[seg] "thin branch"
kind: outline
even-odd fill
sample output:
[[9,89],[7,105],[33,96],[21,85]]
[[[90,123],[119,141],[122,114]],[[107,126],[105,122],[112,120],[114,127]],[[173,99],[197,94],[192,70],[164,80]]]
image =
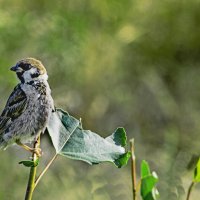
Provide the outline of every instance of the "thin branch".
[[49,168],[55,159],[57,158],[58,154],[55,154],[51,160],[49,162],[45,168],[40,174],[36,180],[34,186],[35,184],[34,189],[35,189],[38,184],[40,180]]
[[195,184],[194,180],[190,185],[188,189],[187,197],[186,200],[189,200],[190,198],[191,193],[193,188]]
[[[35,182],[36,174],[37,166],[34,166],[30,168],[29,179],[26,192],[25,199],[26,200],[32,200],[32,198]],[[35,142],[33,148],[37,149],[38,147],[39,149],[40,143],[40,137],[38,137],[38,138]],[[38,157],[35,151],[32,155],[32,161],[35,163],[37,161]]]
[[132,180],[132,188],[133,196],[133,200],[136,200],[136,186],[137,188],[136,179],[136,159],[134,149],[134,139],[131,139],[130,142],[131,160],[131,164]]

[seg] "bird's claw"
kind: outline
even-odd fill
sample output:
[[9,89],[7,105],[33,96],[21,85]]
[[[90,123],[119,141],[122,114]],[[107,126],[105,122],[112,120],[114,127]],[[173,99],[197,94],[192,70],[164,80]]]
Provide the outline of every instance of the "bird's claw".
[[42,148],[33,148],[32,151],[32,153],[34,153],[39,157],[41,157],[43,153],[41,149]]

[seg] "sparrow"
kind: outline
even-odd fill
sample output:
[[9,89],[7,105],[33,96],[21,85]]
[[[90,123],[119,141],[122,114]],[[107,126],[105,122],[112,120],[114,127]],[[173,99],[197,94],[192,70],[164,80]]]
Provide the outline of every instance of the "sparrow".
[[45,130],[49,119],[51,114],[54,110],[54,103],[51,95],[51,91],[48,82],[47,83],[48,77],[47,72],[41,61],[33,58],[28,58],[18,61],[10,70],[15,72],[20,82],[14,89],[7,101],[6,105],[2,112],[0,116],[0,149],[5,149],[9,146],[14,144],[18,144],[26,150],[34,152],[40,157],[40,150],[32,148],[26,145],[26,143],[30,143],[36,140]]

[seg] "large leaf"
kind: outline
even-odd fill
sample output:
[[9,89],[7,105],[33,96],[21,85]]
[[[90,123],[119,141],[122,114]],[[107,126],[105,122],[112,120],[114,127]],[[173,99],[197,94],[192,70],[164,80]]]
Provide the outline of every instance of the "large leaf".
[[57,153],[60,153],[72,134],[73,134],[78,127],[79,127],[80,121],[76,119],[73,117],[69,116],[69,114],[60,109],[57,109],[56,112],[53,112],[49,121],[47,128],[52,140],[54,147],[55,148]]
[[126,141],[126,134],[124,128],[119,128],[110,136],[105,139],[95,133],[88,130],[83,130],[82,126],[80,121],[71,116],[66,112],[58,108],[52,115],[49,123],[47,128],[52,140],[54,146],[56,150],[57,154],[73,159],[80,160],[84,161],[90,164],[96,164],[107,161],[109,162],[113,162],[117,167],[121,167],[126,164],[130,156],[130,153],[125,151]]
[[154,200],[158,199],[159,195],[158,191],[155,186],[158,181],[158,178],[155,172],[152,172],[151,174],[149,166],[147,162],[143,160],[141,166],[141,195],[143,199],[144,200]]

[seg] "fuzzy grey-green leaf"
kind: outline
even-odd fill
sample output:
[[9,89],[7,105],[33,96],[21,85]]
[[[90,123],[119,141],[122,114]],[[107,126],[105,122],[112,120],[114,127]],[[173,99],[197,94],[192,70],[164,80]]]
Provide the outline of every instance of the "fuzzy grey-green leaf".
[[71,116],[66,112],[58,108],[52,115],[50,121],[48,125],[48,130],[57,153],[61,155],[72,159],[81,160],[86,162],[90,164],[97,164],[103,162],[110,162],[114,163],[117,167],[121,167],[126,164],[131,154],[126,152],[124,147],[126,144],[126,134],[124,128],[118,128],[113,134],[106,138],[103,138],[97,134],[89,130],[83,130],[82,125],[80,121]]
[[78,120],[73,117],[72,117],[66,112],[61,109],[58,109],[54,112],[53,112],[50,119],[47,127],[53,143],[54,147],[55,148],[57,153],[60,153],[65,144],[73,133],[79,125],[79,120]]

